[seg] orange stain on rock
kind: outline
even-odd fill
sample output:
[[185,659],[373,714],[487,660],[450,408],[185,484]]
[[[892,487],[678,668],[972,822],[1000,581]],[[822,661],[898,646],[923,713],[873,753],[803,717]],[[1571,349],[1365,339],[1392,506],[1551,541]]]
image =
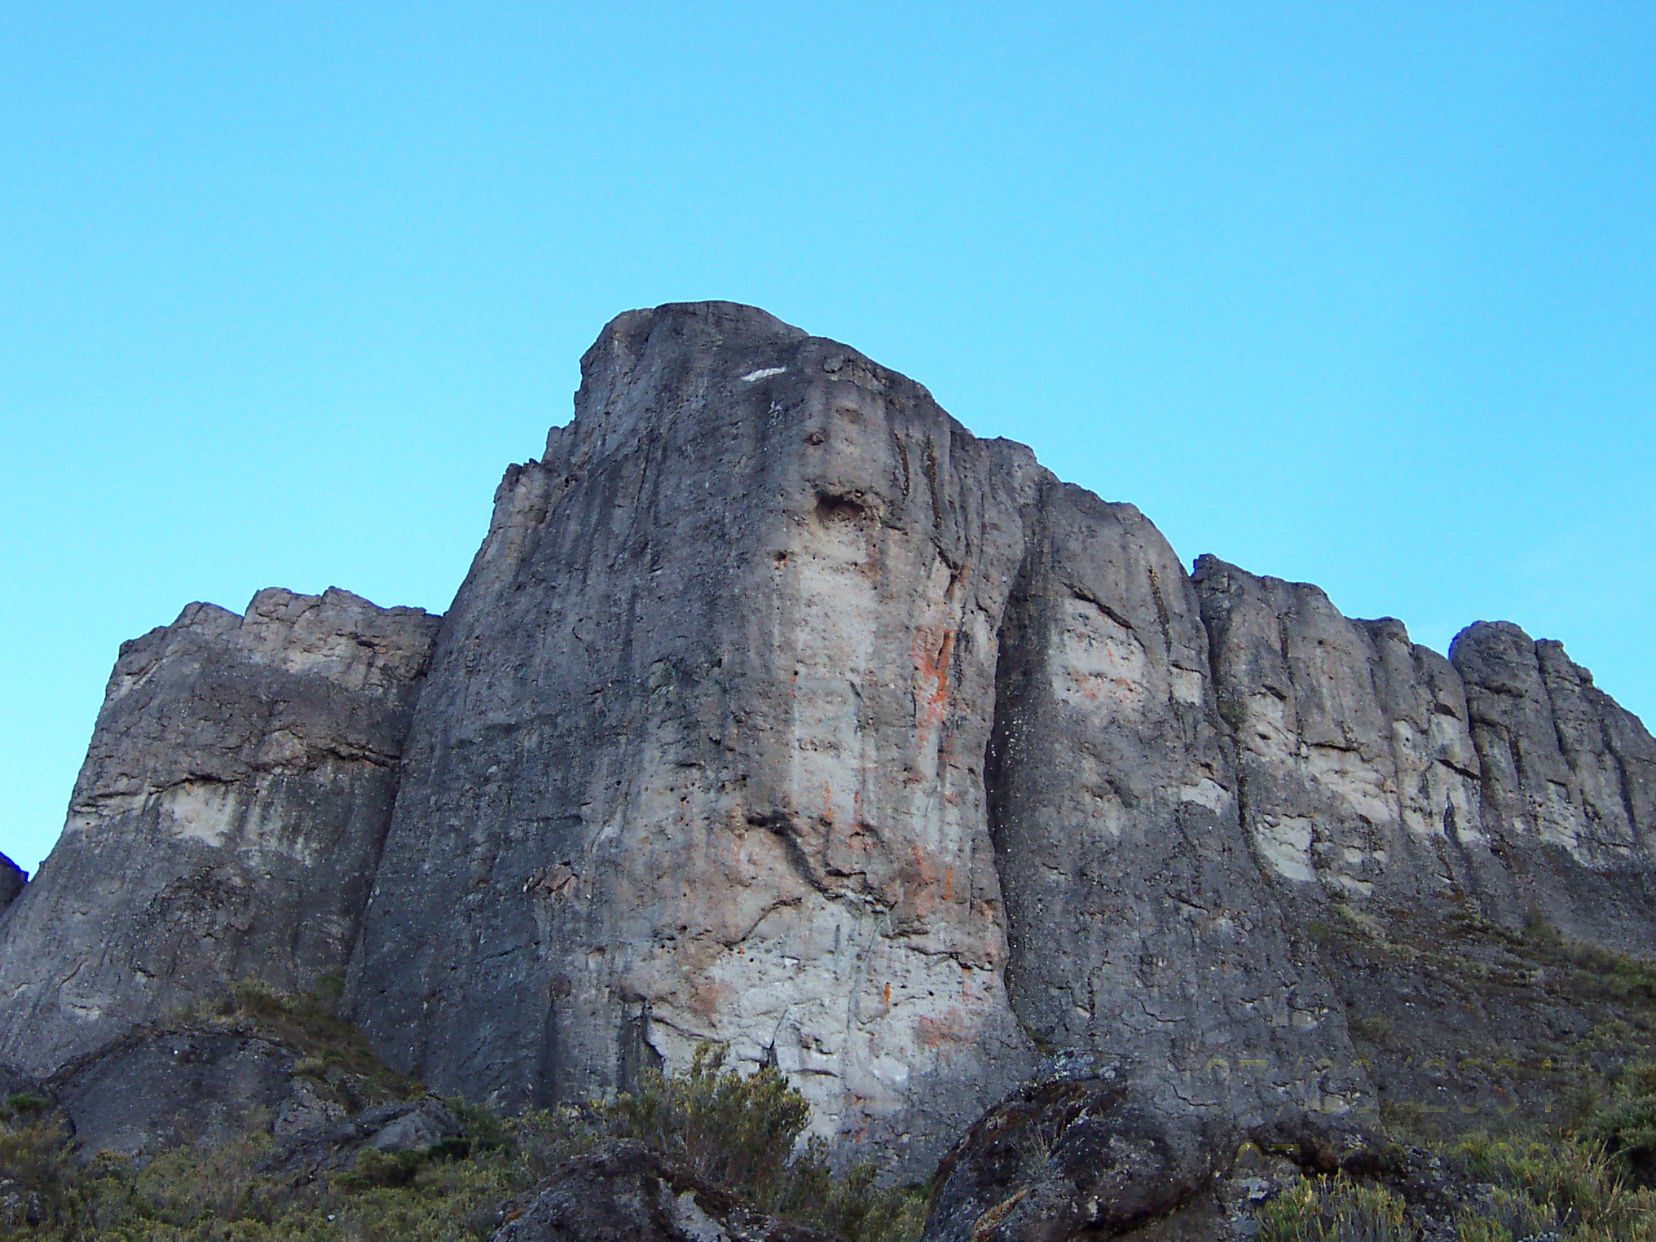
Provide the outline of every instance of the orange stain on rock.
[[913,647],[913,657],[917,675],[915,691],[917,722],[922,730],[939,724],[946,710],[949,690],[949,671],[956,634],[953,630],[942,630],[940,635],[931,627],[922,627],[916,634]]
[[952,1007],[937,1016],[922,1016],[917,1020],[915,1028],[916,1038],[922,1046],[935,1049],[945,1044],[959,1042],[966,1036],[967,1025],[959,1008]]
[[950,900],[952,896],[953,872],[953,866],[945,867],[944,892],[944,900]]

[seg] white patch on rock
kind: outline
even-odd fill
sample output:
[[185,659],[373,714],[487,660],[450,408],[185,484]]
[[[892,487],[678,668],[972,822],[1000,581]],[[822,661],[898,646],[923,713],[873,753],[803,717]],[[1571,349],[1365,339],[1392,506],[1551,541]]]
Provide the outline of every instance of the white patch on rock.
[[1283,877],[1298,882],[1307,882],[1316,879],[1311,861],[1312,822],[1306,818],[1285,816],[1258,823],[1255,834],[1256,842],[1266,862]]
[[1202,702],[1202,674],[1195,670],[1177,667],[1171,669],[1173,695],[1175,701],[1188,704],[1198,704]]
[[768,367],[754,370],[740,377],[742,382],[751,383],[787,372],[787,367]]
[[1167,698],[1166,686],[1155,686],[1158,670],[1151,664],[1135,634],[1093,604],[1079,599],[1064,600],[1065,619],[1054,663],[1055,688],[1060,702],[1113,718],[1142,718],[1149,702]]
[[1179,794],[1181,802],[1195,803],[1216,811],[1221,809],[1229,800],[1229,790],[1210,778],[1205,777],[1198,782],[1181,787]]
[[187,782],[166,790],[161,797],[161,822],[177,837],[198,840],[214,846],[223,844],[230,830],[232,817],[232,793],[230,787],[216,783]]

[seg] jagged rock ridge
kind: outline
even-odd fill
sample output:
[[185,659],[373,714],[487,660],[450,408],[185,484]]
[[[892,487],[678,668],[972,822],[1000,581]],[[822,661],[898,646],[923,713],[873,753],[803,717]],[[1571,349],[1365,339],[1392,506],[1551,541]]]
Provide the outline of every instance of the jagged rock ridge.
[[542,459],[507,470],[483,547],[447,616],[379,610],[347,596],[260,595],[245,620],[202,608],[123,650],[60,847],[0,922],[0,1057],[42,1074],[218,980],[252,972],[283,986],[345,968],[349,1009],[392,1062],[438,1086],[513,1104],[585,1096],[715,1038],[742,1060],[780,1064],[811,1100],[818,1130],[926,1161],[1051,1050],[1111,1057],[1154,1108],[1215,1110],[1245,1126],[1296,1114],[1364,1115],[1374,1092],[1352,1049],[1339,990],[1302,933],[1309,912],[1338,901],[1377,917],[1468,908],[1510,925],[1534,909],[1578,937],[1630,949],[1649,945],[1655,742],[1556,647],[1502,624],[1472,626],[1445,657],[1410,643],[1400,623],[1348,621],[1317,591],[1202,558],[1192,576],[1140,512],[1059,482],[1018,445],[972,438],[913,381],[747,307],[710,302],[631,312],[611,322],[584,359],[574,421],[550,434]]

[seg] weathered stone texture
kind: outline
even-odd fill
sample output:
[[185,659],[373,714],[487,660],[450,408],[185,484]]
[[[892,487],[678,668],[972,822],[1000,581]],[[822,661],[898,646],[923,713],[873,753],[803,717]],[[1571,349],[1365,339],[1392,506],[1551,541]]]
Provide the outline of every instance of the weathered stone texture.
[[89,1054],[69,1062],[48,1084],[72,1121],[79,1155],[89,1160],[104,1152],[142,1159],[174,1147],[189,1145],[209,1150],[240,1138],[254,1121],[280,1139],[336,1119],[343,1111],[315,1081],[293,1072],[297,1054],[279,1042],[246,1032],[182,1026],[134,1031]]
[[1043,1047],[1105,1052],[1131,1063],[1140,1079],[1155,1079],[1168,1107],[1220,1106],[1251,1123],[1289,1108],[1348,1110],[1362,1105],[1366,1087],[1350,1050],[1337,1000],[1315,957],[1297,948],[1241,826],[1235,769],[1218,724],[1204,628],[1195,590],[1166,541],[1133,506],[1107,504],[1079,489],[1051,483],[1041,497],[1001,647],[995,742],[990,755],[991,818],[1011,937],[1009,985],[1014,1008]]
[[713,304],[623,315],[585,358],[575,423],[550,438],[546,459],[507,473],[489,536],[446,622],[409,744],[407,772],[348,991],[353,1012],[399,1065],[507,1102],[577,1096],[622,1084],[642,1061],[683,1058],[697,1039],[727,1040],[740,1061],[774,1060],[803,1088],[828,1133],[934,1137],[1014,1077],[1027,1054],[1004,995],[1005,927],[980,771],[992,721],[995,632],[1022,546],[1020,515],[1038,473],[1025,451],[977,442],[943,415],[919,386],[749,309]]
[[1464,681],[1473,739],[1481,763],[1485,826],[1497,853],[1512,875],[1518,916],[1533,912],[1571,935],[1648,955],[1656,913],[1653,854],[1656,845],[1656,743],[1638,720],[1595,687],[1588,672],[1571,661],[1557,642],[1533,640],[1509,623],[1476,623],[1456,637],[1449,655]]
[[1510,623],[1477,623],[1457,637],[1448,658],[1409,642],[1401,622],[1347,620],[1316,587],[1255,576],[1205,556],[1193,575],[1212,642],[1220,714],[1235,741],[1246,823],[1260,857],[1292,900],[1337,900],[1441,915],[1451,904],[1512,928],[1535,916],[1571,935],[1626,950],[1648,953],[1656,930],[1651,847],[1656,745],[1639,722],[1599,691],[1556,642],[1536,642]]
[[345,965],[390,812],[402,739],[437,620],[415,609],[383,610],[341,590],[310,597],[271,589],[255,595],[244,618],[211,605],[191,604],[175,623],[122,646],[61,840],[0,925],[0,1056],[42,1075],[72,1058],[249,974],[286,989],[304,988]]
[[1193,578],[1211,639],[1220,716],[1234,739],[1247,829],[1268,872],[1295,889],[1353,901],[1376,895],[1405,903],[1443,897],[1470,883],[1470,870],[1489,856],[1482,825],[1478,758],[1468,731],[1466,697],[1459,678],[1444,656],[1410,643],[1401,622],[1347,620],[1316,587],[1254,576],[1209,556],[1198,560]]

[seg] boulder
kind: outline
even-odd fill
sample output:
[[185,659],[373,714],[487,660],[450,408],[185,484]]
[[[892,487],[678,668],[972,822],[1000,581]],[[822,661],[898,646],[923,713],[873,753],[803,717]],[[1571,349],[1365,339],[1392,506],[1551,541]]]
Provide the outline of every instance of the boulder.
[[264,1127],[281,1137],[334,1118],[344,1111],[323,1085],[294,1069],[299,1057],[292,1049],[261,1035],[245,1031],[178,1027],[136,1031],[62,1069],[48,1084],[74,1123],[77,1149],[85,1159],[104,1153],[143,1160],[173,1146],[190,1145],[204,1148],[233,1142],[252,1128]]
[[1237,1142],[1222,1116],[1189,1110],[1173,1112],[1138,1099],[1131,1077],[1114,1066],[1100,1066],[1085,1059],[1065,1058],[1014,1091],[972,1125],[939,1165],[924,1233],[925,1242],[1062,1242],[1075,1236],[1112,1238],[1173,1211],[1205,1190]]
[[424,1154],[437,1150],[457,1150],[464,1140],[464,1129],[450,1109],[433,1095],[410,1100],[394,1101],[375,1106],[340,1120],[290,1134],[278,1142],[276,1149],[260,1166],[261,1173],[297,1184],[312,1181],[322,1173],[355,1168],[363,1152]]
[[834,1242],[830,1234],[780,1221],[748,1207],[732,1194],[701,1182],[634,1140],[609,1141],[592,1152],[567,1161],[542,1186],[502,1207],[503,1224],[491,1235],[491,1242]]

